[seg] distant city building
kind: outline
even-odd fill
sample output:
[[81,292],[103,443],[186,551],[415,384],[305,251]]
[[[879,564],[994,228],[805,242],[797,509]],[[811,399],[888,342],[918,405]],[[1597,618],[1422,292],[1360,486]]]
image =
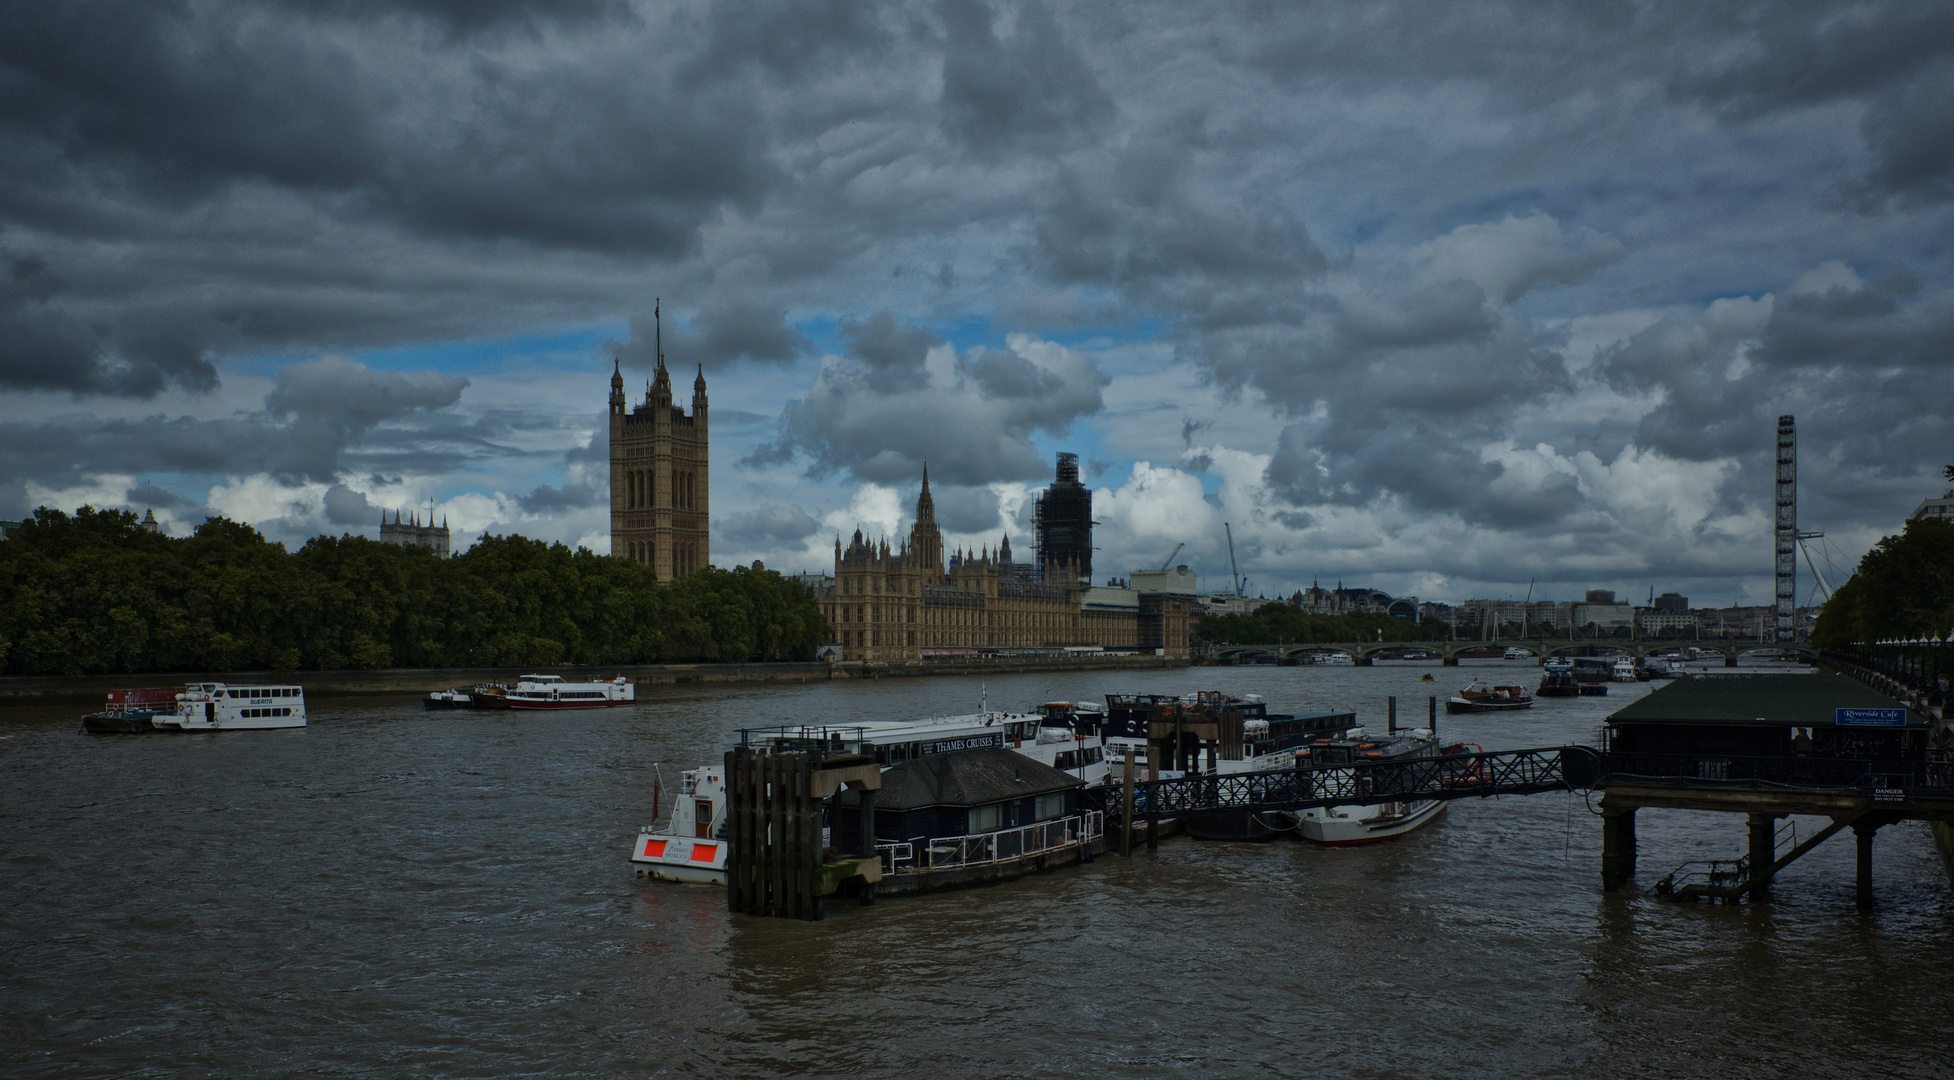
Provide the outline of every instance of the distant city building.
[[0,520],[0,541],[10,539],[24,527],[25,521],[16,521]]
[[611,554],[653,568],[660,584],[682,577],[710,565],[708,402],[702,364],[695,379],[691,416],[673,403],[672,384],[662,351],[662,326],[655,306],[655,370],[643,403],[627,409],[620,364],[615,364],[611,382],[609,427]]
[[[1572,606],[1573,628],[1580,629],[1592,626],[1600,632],[1607,633],[1631,627],[1634,619],[1634,611],[1631,605],[1608,602],[1588,602]],[[1589,598],[1598,594],[1613,599],[1612,591],[1595,590],[1588,593]]]
[[155,517],[152,509],[146,509],[139,528],[156,535],[160,533],[160,524]]
[[1456,609],[1452,605],[1436,602],[1425,602],[1418,605],[1417,616],[1420,621],[1433,621],[1450,625],[1454,623]]
[[1610,605],[1615,602],[1615,595],[1613,590],[1591,589],[1586,592],[1584,599],[1587,604]]
[[[1698,625],[1695,613],[1685,610],[1658,607],[1639,609],[1636,614],[1636,624],[1640,631],[1651,636],[1659,636],[1665,631],[1694,631]],[[1662,598],[1658,597],[1658,605]]]
[[381,516],[380,543],[406,547],[420,547],[432,550],[440,557],[447,558],[450,552],[450,532],[444,517],[441,526],[432,525],[432,511],[429,524],[420,523],[417,513],[403,521],[401,511],[395,510],[393,522],[388,522],[384,510]]
[[1687,598],[1672,591],[1658,596],[1653,600],[1653,607],[1656,611],[1667,612],[1683,612],[1689,609]]
[[1936,520],[1954,521],[1954,489],[1949,489],[1941,497],[1925,499],[1909,517],[1908,521]]
[[1453,623],[1457,630],[1470,633],[1505,625],[1526,626],[1534,628],[1556,626],[1556,605],[1551,601],[1523,601],[1480,599],[1469,599],[1456,607]]
[[1145,569],[1131,571],[1125,586],[1137,592],[1194,596],[1198,593],[1197,576],[1184,564],[1171,569]]
[[1266,598],[1248,597],[1240,597],[1224,594],[1214,594],[1201,597],[1200,601],[1205,610],[1203,616],[1216,616],[1234,614],[1251,615],[1262,606],[1270,602]]

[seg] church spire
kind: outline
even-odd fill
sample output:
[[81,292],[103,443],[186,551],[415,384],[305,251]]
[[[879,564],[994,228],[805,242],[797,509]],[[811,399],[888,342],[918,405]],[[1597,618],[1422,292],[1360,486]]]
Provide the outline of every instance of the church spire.
[[661,314],[662,298],[655,298],[654,309],[656,367],[661,370],[665,367],[665,356],[662,350],[662,318]]

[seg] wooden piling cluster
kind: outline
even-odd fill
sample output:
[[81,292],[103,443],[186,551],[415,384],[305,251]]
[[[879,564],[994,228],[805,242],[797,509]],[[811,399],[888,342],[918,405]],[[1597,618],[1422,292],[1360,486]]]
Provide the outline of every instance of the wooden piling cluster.
[[[834,893],[843,882],[858,878],[865,903],[880,878],[880,863],[874,852],[874,791],[880,787],[880,769],[874,759],[857,755],[825,755],[817,751],[779,751],[742,745],[727,752],[725,759],[728,807],[728,906],[733,913],[812,920],[821,918],[820,897]],[[830,858],[822,839],[822,815],[828,800],[845,785],[861,791],[863,851],[853,858]]]
[[728,797],[729,852],[727,861],[729,909],[734,913],[804,919],[820,918],[815,887],[821,855],[820,826],[821,801],[813,797],[809,781],[810,761],[807,752],[764,754],[742,745],[727,752],[725,761]]

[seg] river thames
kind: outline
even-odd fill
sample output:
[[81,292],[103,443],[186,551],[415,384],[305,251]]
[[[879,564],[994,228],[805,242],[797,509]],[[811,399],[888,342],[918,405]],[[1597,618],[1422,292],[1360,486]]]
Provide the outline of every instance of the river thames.
[[[1741,854],[1741,816],[1643,811],[1635,892],[1600,892],[1600,826],[1579,792],[1455,803],[1437,824],[1393,843],[1346,849],[1168,840],[1158,849],[965,892],[833,906],[818,924],[729,917],[721,889],[637,879],[627,861],[631,837],[654,816],[652,779],[717,758],[742,727],[932,715],[1124,692],[1260,692],[1275,712],[1344,706],[1381,729],[1388,694],[1409,723],[1475,673],[1535,683],[1537,667],[1491,663],[1481,666],[1265,667],[648,689],[637,708],[564,715],[422,712],[416,698],[312,698],[308,729],[202,735],[84,738],[75,706],[0,709],[0,1006],[6,1017],[0,1072],[9,1077],[917,1076],[948,1077],[1755,1077],[1954,1076],[1954,897],[1925,827],[1909,822],[1879,832],[1874,912],[1854,910],[1851,839],[1829,841],[1779,876],[1769,905],[1671,905],[1639,894],[1679,862]],[[1606,699],[1543,700],[1527,713],[1440,718],[1441,737],[1499,749],[1598,742],[1603,717],[1650,687],[1618,683]]]

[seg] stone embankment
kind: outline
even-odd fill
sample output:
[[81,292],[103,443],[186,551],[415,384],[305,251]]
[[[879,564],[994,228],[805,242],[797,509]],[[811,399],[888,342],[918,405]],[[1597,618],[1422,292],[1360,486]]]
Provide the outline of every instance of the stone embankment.
[[863,679],[1106,670],[1148,670],[1186,667],[1186,661],[1150,656],[1071,656],[1062,658],[960,659],[902,663],[808,662],[647,665],[618,665],[599,668],[565,665],[517,668],[427,668],[277,672],[272,671],[163,673],[0,678],[0,705],[63,699],[99,699],[111,689],[216,681],[236,684],[291,683],[303,686],[309,694],[424,694],[435,690],[497,682],[512,682],[521,675],[538,671],[570,678],[608,679],[621,674],[642,686],[722,683],[786,682],[795,683],[837,679]]

